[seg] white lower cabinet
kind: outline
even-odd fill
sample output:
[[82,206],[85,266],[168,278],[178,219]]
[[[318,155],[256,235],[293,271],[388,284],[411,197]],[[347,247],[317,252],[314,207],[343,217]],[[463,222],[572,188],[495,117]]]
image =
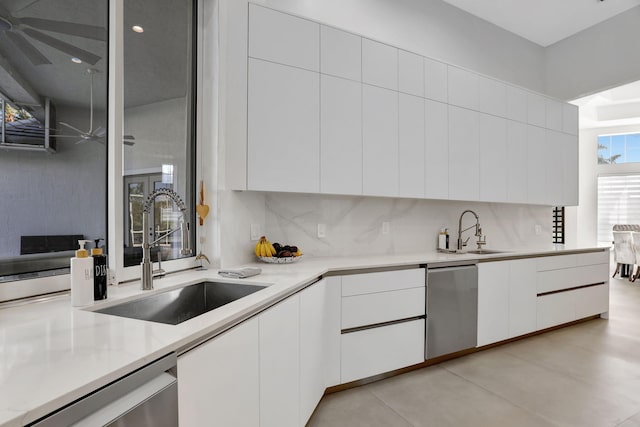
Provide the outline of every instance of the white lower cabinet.
[[478,264],[478,343],[479,347],[536,331],[536,303],[537,299],[536,288],[536,259],[521,259],[519,260],[499,261]]
[[340,384],[341,364],[341,310],[342,288],[342,277],[338,276],[324,278],[325,286],[325,291],[324,344],[325,348],[324,353],[325,357],[324,361],[325,365],[324,370],[326,387],[331,387]]
[[299,321],[300,307],[300,299],[298,295],[293,295],[262,313],[259,317],[259,345],[260,411],[260,427],[294,427],[299,425],[300,391],[300,335],[301,329]]
[[343,334],[341,342],[342,349],[341,370],[341,382],[345,383],[420,363],[424,361],[424,351],[425,323],[424,319],[420,319],[386,326],[374,328]]
[[259,425],[259,354],[258,350],[259,340],[259,320],[254,318],[191,350],[179,357],[177,362],[178,378],[179,426],[183,427],[215,425],[241,427],[254,427]]
[[[323,395],[326,387],[325,378],[325,335],[326,289],[326,278],[299,293],[300,303],[299,323],[300,343],[300,383],[299,398],[300,402],[299,421],[300,426],[305,425],[309,419]],[[296,401],[292,399],[290,404]]]

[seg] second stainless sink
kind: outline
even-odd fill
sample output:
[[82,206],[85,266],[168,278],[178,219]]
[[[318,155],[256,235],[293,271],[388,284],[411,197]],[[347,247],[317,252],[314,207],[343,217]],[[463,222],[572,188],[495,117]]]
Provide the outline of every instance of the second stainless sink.
[[217,282],[204,282],[152,295],[135,300],[126,302],[95,311],[99,313],[175,325],[217,308],[263,289],[266,286]]

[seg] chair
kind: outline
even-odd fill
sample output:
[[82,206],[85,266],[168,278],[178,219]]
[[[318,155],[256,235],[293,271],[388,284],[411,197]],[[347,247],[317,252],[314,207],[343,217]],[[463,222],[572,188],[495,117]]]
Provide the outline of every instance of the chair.
[[640,232],[636,231],[631,233],[632,235],[632,245],[635,257],[635,263],[634,270],[630,274],[630,279],[633,283],[640,275]]
[[[612,277],[619,273],[622,266],[625,265],[632,265],[636,264],[636,259],[633,246],[633,239],[632,232],[626,231],[613,231],[614,243],[614,256],[616,264],[616,269]],[[628,280],[632,280],[631,273]],[[640,242],[640,232],[639,235],[638,242]]]

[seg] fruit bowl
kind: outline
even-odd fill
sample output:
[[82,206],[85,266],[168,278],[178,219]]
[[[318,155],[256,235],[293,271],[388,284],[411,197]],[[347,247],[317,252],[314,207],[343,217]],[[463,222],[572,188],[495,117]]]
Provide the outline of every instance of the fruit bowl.
[[293,263],[297,261],[301,258],[302,258],[302,255],[298,256],[286,257],[258,257],[260,261],[267,263],[276,264],[286,264]]

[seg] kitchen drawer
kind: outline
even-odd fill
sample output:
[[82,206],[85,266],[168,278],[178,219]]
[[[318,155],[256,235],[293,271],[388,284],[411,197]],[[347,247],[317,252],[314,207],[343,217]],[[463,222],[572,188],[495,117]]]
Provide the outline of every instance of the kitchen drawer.
[[584,288],[573,291],[575,304],[575,320],[580,319],[599,314],[604,313],[609,311],[609,285],[607,283],[601,285]]
[[555,270],[545,271],[537,273],[537,294],[550,292],[582,286],[605,282],[608,282],[608,264],[597,264],[578,267]]
[[425,315],[425,285],[418,288],[343,297],[342,300],[342,329],[357,327],[420,316]]
[[342,276],[342,296],[349,296],[413,288],[425,286],[425,270],[420,268],[418,269],[398,270],[360,274]]
[[575,308],[574,299],[576,298],[575,291],[567,291],[544,296],[537,298],[537,331],[575,320]]
[[424,361],[424,353],[425,321],[421,319],[412,321],[345,334],[341,335],[342,342],[341,361],[341,382],[345,383],[420,363]]
[[555,270],[574,267],[577,265],[577,255],[562,255],[558,256],[552,256],[542,257],[537,259],[537,271],[542,271]]
[[586,253],[582,254],[576,255],[576,266],[581,266],[601,264],[609,264],[610,260],[609,250],[605,250],[603,251]]

